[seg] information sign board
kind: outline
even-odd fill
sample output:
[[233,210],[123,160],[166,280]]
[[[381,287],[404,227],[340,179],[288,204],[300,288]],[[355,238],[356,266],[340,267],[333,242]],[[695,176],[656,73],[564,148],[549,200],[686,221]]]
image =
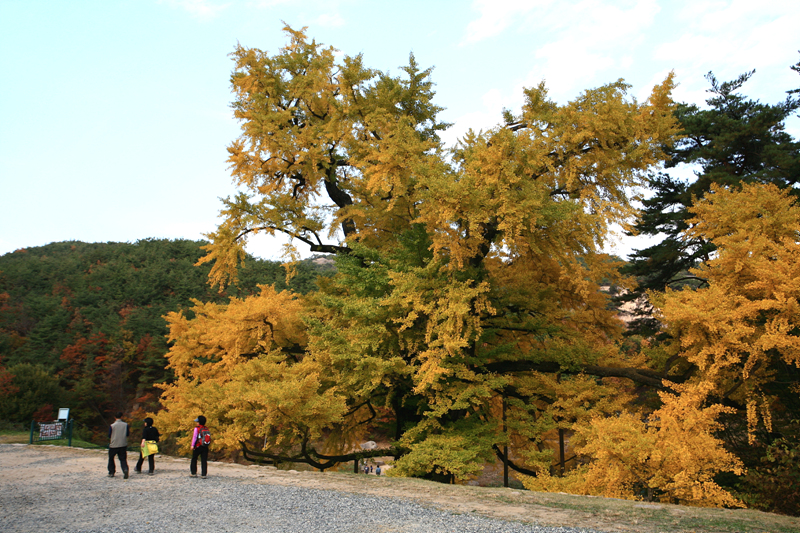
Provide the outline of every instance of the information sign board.
[[39,440],[54,440],[62,438],[63,426],[62,422],[56,422],[52,423],[39,423]]

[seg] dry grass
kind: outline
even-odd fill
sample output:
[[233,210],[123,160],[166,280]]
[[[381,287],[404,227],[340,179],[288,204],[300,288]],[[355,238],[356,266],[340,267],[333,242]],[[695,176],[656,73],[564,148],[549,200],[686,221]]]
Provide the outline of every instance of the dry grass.
[[13,431],[2,431],[0,434],[0,444],[27,444],[29,441],[29,433],[25,432]]

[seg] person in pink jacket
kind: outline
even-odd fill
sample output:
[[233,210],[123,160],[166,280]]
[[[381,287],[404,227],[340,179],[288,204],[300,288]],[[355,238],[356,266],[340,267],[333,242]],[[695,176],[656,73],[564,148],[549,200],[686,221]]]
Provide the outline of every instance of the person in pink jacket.
[[[206,478],[207,474],[207,463],[210,438],[210,434],[206,425],[206,419],[202,414],[195,419],[196,425],[193,431],[193,435],[191,443],[192,449],[192,457],[190,465],[190,477],[197,477],[197,459],[200,458],[201,462],[201,478]],[[204,439],[205,435],[209,438]]]

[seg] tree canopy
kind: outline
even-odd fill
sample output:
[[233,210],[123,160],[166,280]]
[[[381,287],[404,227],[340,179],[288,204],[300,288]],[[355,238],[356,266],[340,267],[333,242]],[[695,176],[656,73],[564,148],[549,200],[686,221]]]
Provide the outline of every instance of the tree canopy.
[[[800,143],[785,131],[785,121],[800,109],[800,100],[791,94],[783,101],[776,104],[767,104],[749,98],[739,92],[756,71],[750,71],[731,81],[721,82],[711,73],[706,76],[711,86],[706,109],[690,104],[679,104],[675,112],[681,128],[681,137],[669,152],[670,158],[666,164],[667,171],[655,173],[650,186],[652,194],[644,200],[642,214],[634,229],[637,234],[663,237],[658,243],[634,253],[625,272],[639,277],[639,291],[630,295],[635,298],[648,289],[663,291],[666,286],[678,287],[682,284],[696,282],[687,271],[702,261],[709,261],[714,248],[711,243],[697,235],[687,236],[690,208],[710,190],[713,184],[733,186],[743,183],[772,183],[782,188],[795,189],[800,180]],[[676,170],[688,170],[694,173],[695,179],[688,179]]]
[[[714,257],[689,272],[704,281],[705,287],[651,293],[669,339],[650,354],[653,361],[663,360],[666,383],[672,391],[659,393],[662,406],[651,413],[628,404],[622,417],[597,417],[574,426],[579,453],[592,457],[594,461],[573,471],[564,479],[528,479],[526,485],[533,488],[632,498],[640,491],[703,505],[742,505],[716,483],[716,475],[722,472],[744,473],[744,463],[735,453],[742,449],[721,440],[719,434],[746,435],[750,445],[782,441],[776,448],[781,454],[784,437],[775,430],[796,431],[797,398],[800,391],[800,337],[798,330],[798,253],[800,249],[800,209],[788,193],[771,184],[745,184],[740,188],[713,185],[706,197],[691,208],[685,238],[703,238],[715,247]],[[722,424],[722,415],[744,414],[744,425],[731,416]],[[768,452],[765,462],[777,462]]]
[[[670,74],[641,104],[629,96],[623,81],[586,91],[565,105],[549,100],[544,84],[525,90],[525,105],[488,132],[470,132],[453,151],[442,147],[430,69],[420,70],[413,55],[398,78],[364,67],[362,57],[343,57],[288,28],[289,44],[273,55],[239,46],[234,53],[234,114],[242,123],[242,135],[229,146],[232,175],[243,192],[225,201],[223,220],[207,248],[213,282],[223,284],[236,280],[236,265],[248,235],[259,232],[287,234],[311,250],[335,254],[338,273],[308,296],[288,296],[264,287],[261,295],[213,308],[195,306],[195,320],[172,314],[170,364],[182,378],[165,386],[159,422],[176,431],[200,409],[215,421],[226,445],[242,447],[247,455],[306,462],[323,469],[365,455],[355,445],[377,430],[390,437],[391,447],[378,452],[397,456],[393,473],[466,479],[509,445],[515,454],[507,463],[519,472],[536,474],[534,455],[546,455],[545,435],[599,414],[610,416],[630,400],[636,382],[662,388],[662,373],[618,349],[622,328],[599,282],[620,281],[615,260],[599,252],[612,222],[623,222],[634,213],[629,190],[643,185],[648,171],[663,160],[677,133]],[[253,326],[238,328],[212,326],[228,320],[243,320]]]
[[[713,186],[704,200],[690,210],[694,215],[686,232],[687,238],[701,238],[714,244],[715,256],[690,272],[704,280],[705,286],[695,290],[667,290],[660,305],[671,339],[666,351],[678,355],[691,370],[694,379],[712,383],[720,398],[746,407],[749,440],[753,444],[759,420],[767,430],[772,430],[772,412],[777,407],[782,411],[798,401],[791,394],[800,392],[800,381],[794,369],[800,368],[800,337],[797,326],[800,321],[800,261],[800,210],[790,192],[771,184],[745,184],[741,188]],[[783,401],[773,393],[776,375],[790,388],[782,393]]]

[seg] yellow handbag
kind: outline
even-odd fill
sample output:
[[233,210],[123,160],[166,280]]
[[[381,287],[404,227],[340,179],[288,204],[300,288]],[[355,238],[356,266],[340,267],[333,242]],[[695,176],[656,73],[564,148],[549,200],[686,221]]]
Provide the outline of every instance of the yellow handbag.
[[147,441],[143,440],[141,446],[141,452],[143,457],[147,457],[155,454],[159,452],[158,447],[156,441],[151,440]]
[[148,455],[153,455],[159,452],[158,446],[156,441],[150,440],[151,441],[146,441],[146,447],[148,451]]

